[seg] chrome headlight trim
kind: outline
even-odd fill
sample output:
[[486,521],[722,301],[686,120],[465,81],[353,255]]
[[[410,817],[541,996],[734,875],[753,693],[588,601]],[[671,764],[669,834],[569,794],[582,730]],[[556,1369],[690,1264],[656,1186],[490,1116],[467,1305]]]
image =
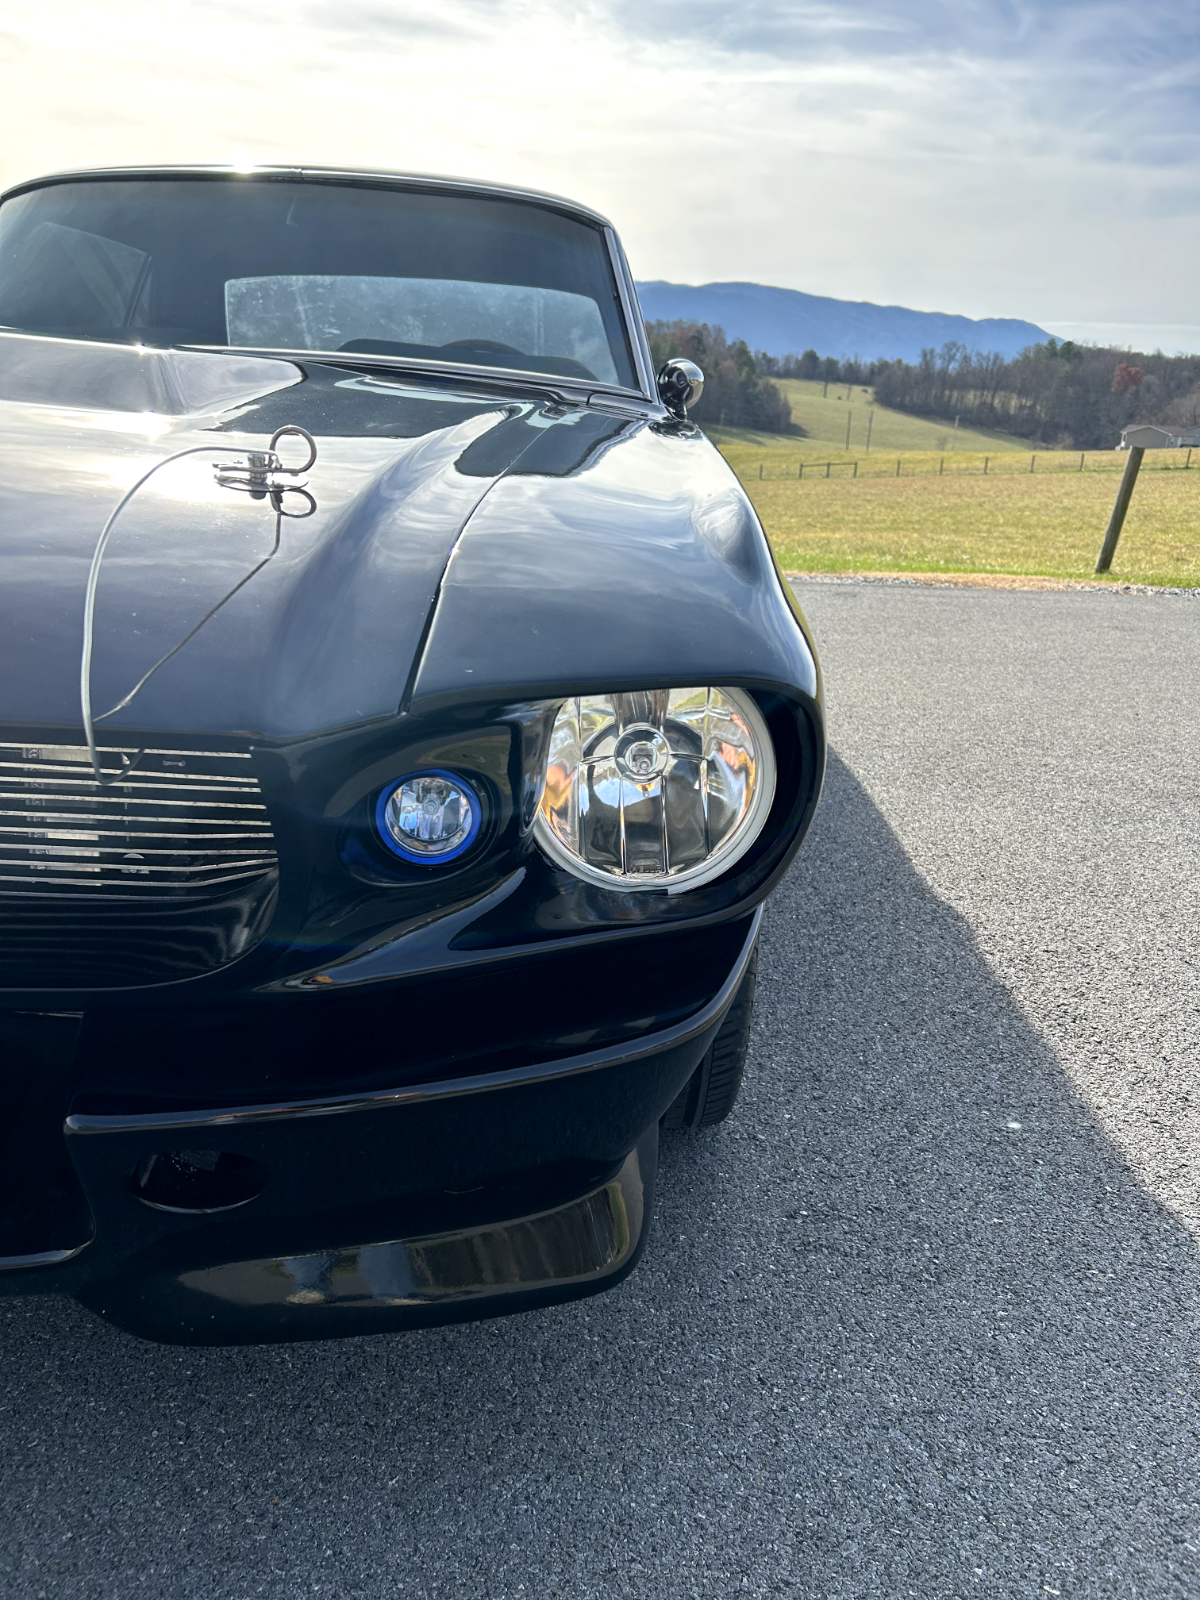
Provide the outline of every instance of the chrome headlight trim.
[[[552,821],[557,793],[561,804],[563,782],[574,784],[577,832],[587,827],[579,818],[579,774],[596,763],[587,754],[580,734],[579,759],[569,777],[560,767],[557,786],[553,781],[555,735],[541,776],[539,803],[534,825],[535,840],[552,861],[583,880],[624,893],[654,890],[676,895],[702,886],[725,874],[755,843],[770,813],[776,790],[776,764],[773,743],[765,718],[751,695],[743,690],[713,685],[682,689],[573,697],[560,705],[554,722],[555,734],[572,715],[579,724],[585,708],[606,700],[613,704],[616,730],[610,765],[621,760],[624,777],[619,804],[622,861],[625,865],[625,796],[633,790],[639,799],[657,792],[663,796],[661,807],[664,852],[668,871],[631,871],[595,865],[571,845]],[[715,695],[737,715],[729,721],[740,741],[739,752],[750,757],[749,797],[718,843],[700,860],[676,870],[670,870],[670,823],[664,785],[673,762],[700,760],[695,753],[673,752],[660,725],[672,701],[704,695],[710,709]],[[622,726],[617,702],[660,705],[662,715],[636,716]],[[704,788],[704,826],[708,829],[708,790]],[[707,786],[707,772],[699,781]]]

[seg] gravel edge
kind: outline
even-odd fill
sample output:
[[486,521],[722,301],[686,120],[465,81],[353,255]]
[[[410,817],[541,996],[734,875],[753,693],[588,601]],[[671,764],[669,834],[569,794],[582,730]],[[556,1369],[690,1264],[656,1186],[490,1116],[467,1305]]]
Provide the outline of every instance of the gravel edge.
[[1193,599],[1200,598],[1200,587],[1178,587],[1132,584],[1115,584],[1027,575],[973,573],[955,574],[925,573],[817,573],[788,571],[785,575],[789,582],[832,586],[847,585],[865,585],[891,587],[969,588],[1005,591],[1037,591],[1151,595]]

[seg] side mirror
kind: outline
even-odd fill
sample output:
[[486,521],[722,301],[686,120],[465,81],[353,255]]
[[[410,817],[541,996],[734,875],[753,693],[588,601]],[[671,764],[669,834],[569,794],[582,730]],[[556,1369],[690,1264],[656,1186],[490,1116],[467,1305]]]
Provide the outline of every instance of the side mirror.
[[666,407],[678,418],[684,419],[688,409],[696,404],[700,398],[704,387],[704,375],[700,368],[688,359],[672,358],[664,363],[657,375],[657,385],[659,396]]

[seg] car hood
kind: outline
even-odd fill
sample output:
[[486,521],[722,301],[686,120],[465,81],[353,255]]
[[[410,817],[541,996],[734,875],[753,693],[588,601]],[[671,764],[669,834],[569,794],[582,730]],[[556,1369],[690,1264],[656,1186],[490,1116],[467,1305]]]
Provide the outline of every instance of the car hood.
[[[124,495],[148,472],[113,525],[98,574],[91,695],[100,716],[151,673],[130,704],[100,726],[289,735],[396,713],[450,553],[475,506],[541,430],[529,425],[545,408],[537,402],[269,359],[98,345],[0,334],[0,722],[26,727],[78,726],[85,590],[100,532]],[[277,550],[272,502],[218,486],[214,468],[265,446],[277,426],[301,424],[317,439],[317,460],[307,477],[311,500],[285,495]]]
[[[635,683],[773,681],[817,692],[813,657],[750,506],[719,454],[697,430],[638,413],[521,392],[480,393],[452,380],[408,378],[274,358],[137,349],[0,333],[0,724],[33,732],[80,727],[80,669],[87,579],[105,522],[133,488],[108,537],[95,592],[91,695],[102,741],[141,731],[290,738],[438,705]],[[259,449],[286,423],[307,429],[318,447],[304,495],[286,494],[281,508],[218,484],[215,468]]]

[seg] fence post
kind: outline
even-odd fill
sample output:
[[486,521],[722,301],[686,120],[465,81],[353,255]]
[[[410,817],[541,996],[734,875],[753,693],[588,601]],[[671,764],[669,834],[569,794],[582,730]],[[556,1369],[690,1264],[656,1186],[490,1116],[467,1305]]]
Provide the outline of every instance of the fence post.
[[873,425],[873,421],[874,411],[869,411],[865,451],[869,453],[871,445],[871,437]]
[[1193,449],[1189,448],[1187,454],[1185,462],[1185,471],[1190,467],[1190,458]]
[[1094,569],[1097,574],[1109,571],[1129,505],[1144,453],[1144,447],[1131,446],[1102,546]]
[[759,472],[759,478],[761,482],[763,475],[763,465],[764,464],[760,463]]
[[857,475],[857,471],[858,463],[856,459],[853,463],[853,472],[852,476],[856,479]]
[[944,457],[941,457],[939,464],[939,476],[943,475],[944,469]]
[[853,413],[852,407],[848,407],[847,418],[847,423],[845,449],[848,453],[851,434],[852,415]]
[[900,477],[900,473],[901,463],[900,459],[897,459],[896,468],[896,473],[895,475],[897,479]]
[[985,456],[984,464],[983,469],[983,475],[988,475],[988,469],[989,457]]
[[1031,455],[1030,473],[1032,474],[1034,471],[1036,457],[1035,455]]
[[1081,452],[1080,459],[1079,470],[1081,473],[1084,469],[1084,453]]
[[827,479],[830,477],[832,463],[827,461],[825,475]]
[[804,463],[802,459],[799,463],[798,474],[798,480],[803,478]]

